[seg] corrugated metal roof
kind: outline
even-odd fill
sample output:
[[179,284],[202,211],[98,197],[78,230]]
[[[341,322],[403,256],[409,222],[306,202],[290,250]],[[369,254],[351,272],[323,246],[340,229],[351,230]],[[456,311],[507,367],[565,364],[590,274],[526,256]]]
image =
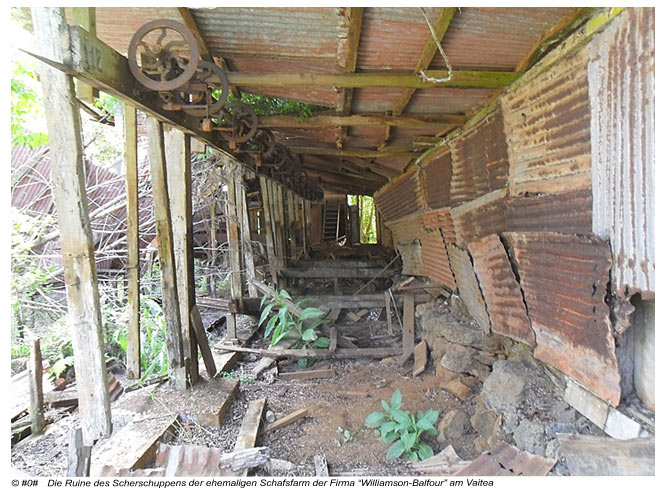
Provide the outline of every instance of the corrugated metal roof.
[[628,296],[640,290],[645,297],[655,295],[655,39],[655,14],[653,8],[628,9],[604,32],[592,41],[589,74],[590,91],[593,205],[593,229],[596,234],[610,239],[614,261],[612,270],[613,288],[618,294]]
[[527,344],[533,347],[535,343],[535,335],[532,329],[520,288],[514,273],[506,250],[498,234],[492,234],[467,245],[473,258],[475,271],[485,300],[490,321],[492,332],[509,337],[513,339]]
[[423,219],[423,213],[418,212],[411,215],[390,221],[386,221],[385,224],[391,231],[393,236],[393,242],[396,244],[407,244],[417,240],[425,233]]
[[452,158],[448,148],[443,148],[425,165],[422,166],[421,171],[424,175],[424,181],[425,193],[427,204],[430,209],[434,209],[446,206],[450,206],[451,202],[450,195],[450,188],[452,176]]
[[424,202],[417,173],[414,170],[409,173],[399,177],[379,190],[374,197],[375,204],[379,209],[387,221],[392,221],[420,210],[424,210]]
[[420,89],[416,91],[404,112],[406,114],[430,113],[434,112],[449,113],[466,113],[488,102],[490,98],[494,95],[496,91],[492,89],[476,88],[429,88],[427,89]]
[[519,450],[515,447],[501,441],[498,445],[490,450],[483,453],[466,467],[456,472],[453,476],[546,476],[558,461],[555,459],[545,458],[541,456],[532,454],[528,452]]
[[527,192],[560,192],[590,186],[590,121],[587,76],[588,47],[583,49],[572,58],[563,60],[545,72],[527,82],[518,83],[516,88],[502,99],[510,165],[510,195],[518,195]]
[[460,295],[472,318],[474,318],[485,332],[489,334],[490,328],[490,323],[486,307],[470,257],[467,251],[451,243],[447,248],[451,266]]
[[509,233],[505,234],[517,264],[520,281],[532,326],[536,334],[535,357],[548,363],[577,380],[601,398],[616,406],[620,398],[620,379],[609,309],[604,301],[612,261],[608,244],[597,237],[546,232],[538,233]]

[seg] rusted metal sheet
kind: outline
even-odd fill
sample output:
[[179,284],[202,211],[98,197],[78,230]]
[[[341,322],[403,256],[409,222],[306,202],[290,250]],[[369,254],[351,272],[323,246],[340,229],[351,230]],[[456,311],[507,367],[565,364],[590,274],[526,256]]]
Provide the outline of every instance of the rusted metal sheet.
[[385,224],[391,231],[393,236],[393,241],[396,245],[401,244],[408,244],[420,238],[425,233],[422,213],[414,213],[414,214],[392,221],[386,221]]
[[380,210],[387,221],[392,221],[420,210],[424,210],[424,200],[418,175],[414,170],[400,177],[378,190],[374,196],[375,204]]
[[474,263],[474,267],[486,304],[492,332],[506,336],[535,347],[535,335],[532,329],[520,288],[514,273],[506,250],[498,234],[492,234],[472,243],[468,244]]
[[588,67],[590,91],[593,206],[593,232],[610,240],[614,259],[612,274],[613,290],[627,297],[639,291],[646,297],[655,295],[655,45],[655,12],[653,8],[628,8],[601,34],[594,38],[591,44],[591,60]]
[[591,189],[584,188],[568,192],[553,194],[544,194],[511,198],[507,200],[508,216],[508,224],[507,229],[511,231],[551,231],[565,233],[592,234],[592,198]]
[[423,234],[421,239],[423,264],[426,275],[434,282],[445,286],[453,291],[457,289],[450,265],[448,253],[440,231],[437,229]]
[[460,296],[464,302],[472,318],[476,320],[482,329],[486,332],[490,332],[490,323],[486,307],[470,257],[467,251],[458,247],[451,243],[447,248],[452,269],[459,292]]
[[452,210],[448,207],[423,212],[423,223],[425,228],[429,230],[441,229],[444,234],[443,237],[446,243],[454,243],[454,225],[452,220],[451,211]]
[[399,100],[403,93],[403,89],[397,88],[356,88],[353,92],[353,102],[352,107],[354,113],[368,114],[389,112],[393,110],[395,103]]
[[350,127],[345,142],[345,147],[358,148],[365,148],[370,147],[377,148],[383,144],[385,137],[385,133],[386,131],[384,126],[374,126],[370,127]]
[[[474,8],[462,7],[453,19],[444,39],[443,47],[453,67],[464,67],[464,69],[493,69],[513,70],[539,40],[544,33],[573,11],[573,8]],[[436,55],[431,66],[440,69],[445,69],[445,63],[440,56]]]
[[50,158],[47,147],[32,149],[21,146],[12,146],[11,153],[12,184],[11,197],[11,203],[13,207],[26,211],[33,215],[48,214],[53,204],[50,188],[51,173],[50,164]]
[[232,473],[222,471],[219,467],[219,461],[222,451],[220,448],[210,448],[202,446],[188,445],[180,445],[176,446],[160,443],[157,450],[155,465],[164,468],[166,477],[199,477],[230,476]]
[[429,88],[417,90],[405,110],[405,114],[432,113],[466,113],[486,103],[496,91],[492,89],[476,88]]
[[410,243],[398,244],[397,249],[402,260],[402,269],[401,273],[404,275],[426,276],[423,260],[422,244],[420,240],[416,239]]
[[500,233],[508,229],[507,212],[507,189],[501,189],[486,194],[479,198],[451,209],[455,230],[455,242],[460,246],[465,247],[467,243],[475,241],[486,235],[494,233]]
[[450,206],[450,188],[452,176],[452,157],[447,147],[442,150],[437,152],[437,154],[428,164],[423,166],[421,170],[423,172],[425,193],[427,204],[429,208],[434,209],[446,206]]
[[591,163],[590,154],[590,117],[587,78],[588,46],[571,58],[563,60],[545,72],[527,81],[517,83],[517,87],[502,99],[510,165],[509,171],[510,195],[539,192],[551,193],[587,188],[591,185],[590,174]]
[[465,468],[456,472],[453,476],[546,476],[558,461],[522,451],[502,441],[495,447],[489,451],[486,451],[473,461]]
[[453,166],[453,173],[451,187],[451,199],[453,203],[460,203],[473,200],[491,191],[505,188],[508,177],[508,161],[507,148],[503,128],[503,119],[500,111],[495,111],[482,120],[479,124],[467,130],[452,142],[451,147]]
[[612,259],[607,242],[597,237],[548,232],[504,233],[518,267],[519,277],[532,326],[536,335],[535,357],[548,363],[577,380],[598,396],[616,406],[620,397],[620,379],[608,307],[604,302]]

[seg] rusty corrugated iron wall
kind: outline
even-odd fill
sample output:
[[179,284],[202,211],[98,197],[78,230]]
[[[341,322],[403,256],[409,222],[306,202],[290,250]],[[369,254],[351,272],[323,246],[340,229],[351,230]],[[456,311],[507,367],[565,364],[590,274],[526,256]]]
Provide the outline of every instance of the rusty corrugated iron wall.
[[609,28],[591,42],[591,58],[588,68],[590,90],[593,206],[593,232],[611,240],[614,259],[612,274],[614,291],[627,297],[639,291],[647,297],[655,294],[655,19],[654,8],[626,9]]
[[452,157],[447,147],[441,151],[426,165],[424,165],[421,170],[423,175],[425,193],[427,206],[431,209],[437,209],[443,207],[450,206],[451,202],[450,197],[450,192],[452,176]]
[[539,194],[512,198],[507,201],[508,222],[507,229],[514,231],[554,231],[564,233],[577,233],[588,234],[592,233],[592,196],[590,187],[568,192],[553,194]]
[[443,285],[452,290],[456,290],[456,285],[450,264],[447,248],[442,236],[441,232],[438,228],[424,234],[421,239],[423,265],[426,273],[435,283]]
[[399,177],[391,183],[381,188],[374,196],[375,205],[380,211],[388,222],[396,220],[420,210],[424,210],[424,199],[417,172],[413,171],[409,173]]
[[451,212],[455,230],[456,242],[459,246],[466,247],[468,243],[479,239],[489,234],[507,231],[507,219],[508,215],[506,203],[507,189],[503,189],[488,193],[474,200],[452,208]]
[[451,244],[448,248],[448,252],[452,269],[455,276],[455,280],[459,290],[459,294],[466,306],[471,317],[475,319],[485,332],[490,332],[490,320],[488,316],[485,301],[481,292],[471,259],[470,255],[466,250]]

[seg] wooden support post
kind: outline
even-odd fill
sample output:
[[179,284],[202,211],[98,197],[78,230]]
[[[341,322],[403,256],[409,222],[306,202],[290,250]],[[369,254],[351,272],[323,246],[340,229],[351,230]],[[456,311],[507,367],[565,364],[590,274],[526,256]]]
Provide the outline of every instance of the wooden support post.
[[[91,36],[96,37],[96,11],[95,7],[74,7],[72,10],[74,24],[80,26],[88,32]],[[76,89],[77,97],[82,101],[89,104],[94,104],[94,99],[99,97],[99,90],[79,80]]]
[[128,289],[128,306],[129,312],[127,336],[127,379],[139,379],[141,375],[140,305],[140,261],[139,238],[138,189],[137,133],[136,120],[136,108],[126,103],[123,105],[124,121],[124,156],[126,180],[127,206],[127,242],[128,252],[127,267]]
[[277,267],[275,253],[273,227],[274,226],[269,198],[268,183],[265,177],[259,174],[259,176],[261,191],[261,196],[263,208],[263,220],[262,233],[265,233],[265,237],[269,267],[273,285],[277,285]]
[[176,128],[168,127],[164,135],[167,169],[168,194],[170,201],[170,209],[173,233],[173,240],[177,282],[176,286],[178,295],[183,351],[183,361],[188,370],[188,376],[192,385],[197,383],[199,370],[198,359],[197,338],[190,319],[190,313],[195,304],[195,288],[192,233],[191,156],[191,138]]
[[231,298],[237,301],[237,306],[242,310],[242,288],[241,271],[242,265],[240,251],[240,247],[238,215],[237,209],[239,201],[236,191],[236,180],[240,178],[238,170],[235,163],[231,163],[232,167],[231,172],[232,177],[227,186],[226,215],[229,261],[231,276]]
[[403,309],[404,313],[403,332],[403,349],[402,362],[406,361],[412,353],[414,349],[415,337],[414,325],[415,319],[415,297],[413,293],[406,293],[404,296],[404,304]]
[[211,297],[217,297],[217,283],[215,275],[217,256],[218,256],[217,249],[217,214],[216,216],[217,208],[217,202],[213,200],[210,206],[210,226],[209,247],[211,252],[210,254],[212,265],[212,271],[207,284],[209,293]]
[[39,435],[43,433],[45,423],[43,412],[44,399],[43,392],[43,373],[42,358],[39,340],[32,340],[30,346],[30,361],[28,366],[30,397],[30,403],[31,431],[32,435]]
[[68,450],[68,463],[67,476],[80,477],[86,477],[90,476],[91,450],[91,446],[84,445],[83,440],[82,430],[79,428],[72,430]]
[[384,291],[385,300],[385,304],[386,318],[387,324],[388,334],[392,336],[393,334],[392,314],[391,309],[391,299],[389,291]]
[[309,249],[311,245],[312,240],[311,235],[311,201],[305,199],[304,214],[304,231],[305,241],[304,245],[305,253],[305,258],[309,258]]
[[[81,123],[72,80],[69,76],[48,66],[43,66],[40,73],[43,90],[52,168],[53,195],[61,234],[60,242],[67,295],[68,317],[76,365],[78,390],[80,397],[79,409],[84,443],[89,446],[96,440],[111,434],[111,414],[107,386],[104,347],[94,254],[85,187],[83,156],[81,140]],[[37,46],[42,48],[41,55],[62,64],[70,51],[69,40],[60,34],[67,31],[63,8],[32,8],[33,23]]]
[[154,205],[155,218],[160,265],[163,309],[166,327],[166,337],[168,360],[177,384],[180,389],[186,389],[185,368],[182,341],[182,333],[179,301],[177,287],[175,258],[169,196],[167,182],[167,174],[164,141],[163,127],[162,123],[149,116],[147,127]]
[[252,280],[256,278],[255,266],[251,242],[251,236],[248,213],[246,195],[246,191],[244,185],[244,180],[239,167],[239,175],[235,182],[236,190],[236,197],[237,201],[236,210],[238,214],[238,222],[240,226],[241,235],[242,239],[241,243],[244,262],[244,268],[249,297],[257,297],[257,291]]
[[283,267],[286,266],[287,260],[289,257],[289,252],[288,245],[285,222],[284,190],[281,185],[275,182],[276,198],[276,202],[278,210],[279,236],[282,245],[281,249],[282,253],[282,259]]

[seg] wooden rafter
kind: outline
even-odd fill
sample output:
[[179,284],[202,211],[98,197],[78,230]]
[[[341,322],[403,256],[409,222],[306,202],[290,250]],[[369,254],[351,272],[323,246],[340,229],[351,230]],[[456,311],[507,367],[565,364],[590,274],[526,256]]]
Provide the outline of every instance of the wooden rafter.
[[368,114],[366,115],[321,115],[302,119],[296,116],[259,116],[258,123],[260,127],[287,128],[311,128],[335,126],[347,127],[352,126],[384,126],[425,127],[439,129],[447,125],[461,125],[465,119],[463,115],[455,114],[420,114],[397,117],[378,114]]
[[[429,66],[438,50],[436,42],[440,43],[443,39],[451,23],[457,9],[454,7],[443,7],[440,11],[439,15],[433,27],[436,34],[436,41],[429,36],[414,70],[414,74],[419,74],[421,70],[426,70]],[[395,104],[392,112],[393,116],[400,116],[411,100],[416,90],[415,88],[406,88],[402,93],[399,100]],[[387,127],[384,143],[379,149],[383,148],[389,141],[391,134],[391,129]]]
[[372,158],[376,158],[400,155],[408,155],[415,156],[412,148],[409,144],[408,146],[396,146],[387,148],[382,151],[359,149],[345,149],[339,150],[335,148],[325,147],[315,147],[293,146],[289,147],[290,151],[295,154],[328,155],[344,157]]
[[[347,7],[345,13],[348,17],[348,26],[347,35],[343,42],[345,43],[344,55],[340,61],[341,68],[344,72],[349,73],[355,72],[356,68],[359,41],[362,27],[363,11],[363,7]],[[338,114],[345,115],[351,115],[353,92],[353,88],[343,88],[337,93],[336,104],[336,110]],[[341,126],[337,128],[337,147],[341,149],[346,138],[348,130],[348,126]]]

